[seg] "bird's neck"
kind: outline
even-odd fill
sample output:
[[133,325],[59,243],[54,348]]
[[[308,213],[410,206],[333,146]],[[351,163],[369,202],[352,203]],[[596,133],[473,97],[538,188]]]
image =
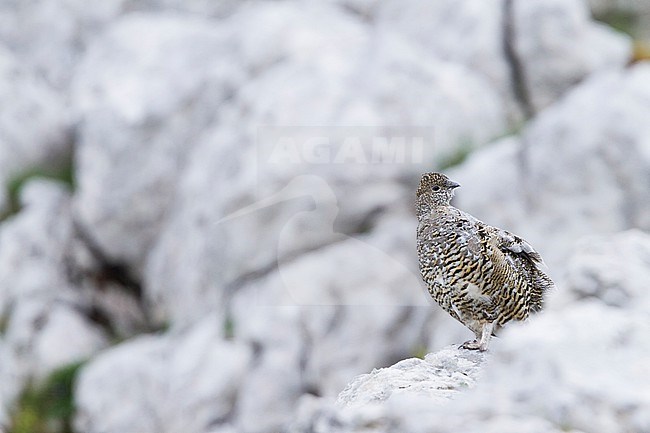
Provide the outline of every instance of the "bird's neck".
[[438,213],[442,213],[446,211],[451,205],[447,202],[434,200],[430,195],[424,194],[418,197],[416,201],[416,213],[419,221],[420,220],[427,218],[433,214]]

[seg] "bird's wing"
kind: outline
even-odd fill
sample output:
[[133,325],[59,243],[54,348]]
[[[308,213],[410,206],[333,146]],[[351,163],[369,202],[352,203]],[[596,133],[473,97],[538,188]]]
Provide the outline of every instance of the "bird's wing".
[[546,266],[540,254],[525,240],[505,230],[489,226],[485,229],[490,232],[493,237],[496,241],[496,245],[503,253],[512,266],[519,272],[523,272],[532,290],[530,291],[531,301],[531,311],[539,311],[543,305],[543,296],[545,292],[554,288],[554,281],[539,267]]
[[525,258],[538,268],[541,267],[538,265],[546,266],[540,254],[533,248],[531,244],[524,239],[505,230],[490,226],[487,226],[487,230],[492,235],[496,237],[498,246],[504,253],[516,256],[520,258]]
[[450,220],[446,225],[448,228],[442,235],[449,251],[450,251],[459,258],[462,257],[468,260],[476,260],[480,255],[484,253],[484,240],[480,233],[480,227],[477,220],[470,216],[461,212],[450,214]]

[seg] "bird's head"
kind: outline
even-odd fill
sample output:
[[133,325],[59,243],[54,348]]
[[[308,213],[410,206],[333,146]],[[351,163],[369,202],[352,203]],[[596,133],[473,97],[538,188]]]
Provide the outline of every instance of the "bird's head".
[[455,188],[459,187],[459,184],[451,180],[446,175],[439,173],[433,172],[423,174],[416,194],[418,202],[426,202],[430,205],[449,205],[454,195]]

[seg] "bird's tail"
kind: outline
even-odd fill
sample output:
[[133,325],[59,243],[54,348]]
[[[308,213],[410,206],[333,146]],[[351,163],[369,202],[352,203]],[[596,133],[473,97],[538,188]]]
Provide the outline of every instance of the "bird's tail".
[[555,285],[551,278],[535,266],[530,275],[531,279],[530,283],[532,288],[530,295],[531,304],[531,311],[534,312],[540,311],[543,307],[546,293],[554,289]]

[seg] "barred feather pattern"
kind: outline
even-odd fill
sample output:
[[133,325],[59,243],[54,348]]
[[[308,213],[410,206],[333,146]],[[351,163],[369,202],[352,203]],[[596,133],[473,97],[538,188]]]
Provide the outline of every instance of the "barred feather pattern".
[[543,308],[545,292],[553,287],[553,281],[541,270],[542,258],[525,240],[504,230],[487,225],[450,204],[454,189],[459,185],[439,173],[428,173],[423,176],[417,195],[417,212],[418,216],[417,245],[421,274],[432,297],[443,309],[474,332],[478,341],[489,323],[489,334],[501,327],[511,320],[524,320],[532,313],[539,311]]

